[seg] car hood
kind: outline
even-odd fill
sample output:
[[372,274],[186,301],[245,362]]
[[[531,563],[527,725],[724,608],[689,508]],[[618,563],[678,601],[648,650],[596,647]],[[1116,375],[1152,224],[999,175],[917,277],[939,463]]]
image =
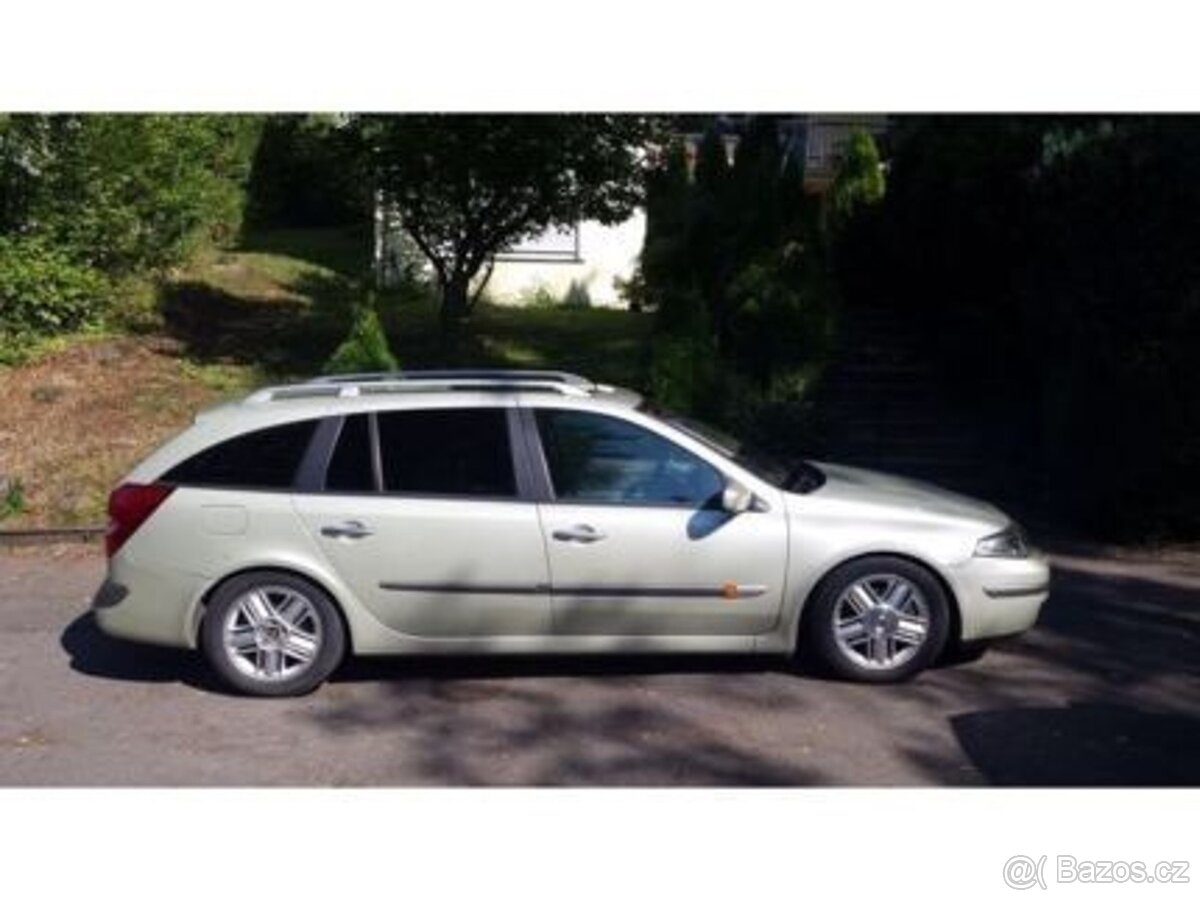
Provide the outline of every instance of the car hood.
[[815,493],[827,499],[907,509],[942,515],[972,519],[1002,527],[1009,522],[1009,517],[992,504],[960,494],[917,480],[849,466],[818,462],[814,463],[826,477],[825,484]]

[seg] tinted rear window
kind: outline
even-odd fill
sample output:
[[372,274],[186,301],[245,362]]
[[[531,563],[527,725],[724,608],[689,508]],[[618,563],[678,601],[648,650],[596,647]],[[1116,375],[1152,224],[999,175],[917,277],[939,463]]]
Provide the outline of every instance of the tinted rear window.
[[372,492],[376,489],[372,462],[368,414],[358,414],[346,418],[340,432],[337,444],[326,472],[325,489],[331,491],[354,492]]
[[398,411],[378,414],[378,424],[384,490],[389,492],[457,496],[514,497],[517,493],[505,411],[501,408]]
[[317,420],[307,420],[246,433],[209,447],[176,466],[163,476],[164,481],[185,485],[276,489],[290,487],[317,424]]

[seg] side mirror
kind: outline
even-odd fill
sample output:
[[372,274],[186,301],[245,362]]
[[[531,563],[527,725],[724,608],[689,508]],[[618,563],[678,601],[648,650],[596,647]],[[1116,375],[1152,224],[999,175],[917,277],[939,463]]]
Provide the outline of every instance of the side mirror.
[[728,480],[722,494],[722,508],[727,512],[735,515],[750,511],[754,506],[755,496],[749,488],[739,482],[732,480]]

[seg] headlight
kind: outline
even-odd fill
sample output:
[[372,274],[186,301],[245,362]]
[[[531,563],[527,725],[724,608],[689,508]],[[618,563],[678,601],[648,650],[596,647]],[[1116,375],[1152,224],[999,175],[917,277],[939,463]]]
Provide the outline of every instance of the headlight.
[[975,555],[983,557],[1026,558],[1029,554],[1029,546],[1020,528],[1014,524],[997,533],[980,539],[975,547]]

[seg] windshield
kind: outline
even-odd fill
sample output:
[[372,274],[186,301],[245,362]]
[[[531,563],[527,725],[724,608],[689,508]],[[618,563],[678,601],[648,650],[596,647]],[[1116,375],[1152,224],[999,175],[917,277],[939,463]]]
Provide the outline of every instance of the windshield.
[[752,447],[717,427],[643,401],[638,410],[653,416],[679,430],[732,460],[761,479],[783,490],[805,493],[815,490],[824,483],[825,477],[815,465],[798,458],[784,460],[758,448]]

